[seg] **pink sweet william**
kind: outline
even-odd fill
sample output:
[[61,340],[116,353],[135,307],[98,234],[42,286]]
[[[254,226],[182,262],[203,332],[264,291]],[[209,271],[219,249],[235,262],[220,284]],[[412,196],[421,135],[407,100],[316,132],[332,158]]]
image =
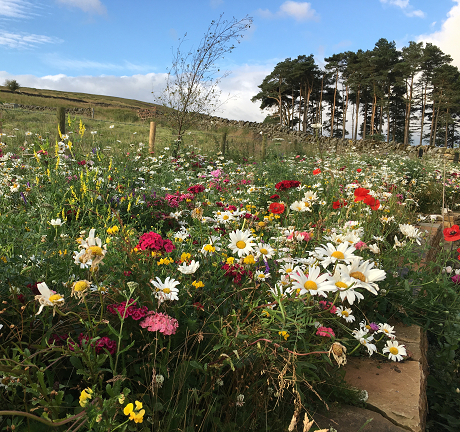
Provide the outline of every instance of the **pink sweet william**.
[[175,334],[178,327],[178,321],[166,314],[162,313],[153,312],[149,312],[148,316],[140,323],[141,327],[153,332],[155,331],[159,331],[165,335],[171,335]]
[[332,338],[330,337],[335,337],[335,335],[334,331],[330,328],[322,327],[322,326],[318,328],[316,332],[316,335],[326,337]]

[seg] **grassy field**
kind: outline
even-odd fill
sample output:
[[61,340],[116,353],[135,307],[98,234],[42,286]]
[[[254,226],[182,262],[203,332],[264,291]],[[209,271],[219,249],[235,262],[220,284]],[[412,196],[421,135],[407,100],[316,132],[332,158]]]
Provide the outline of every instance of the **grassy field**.
[[[137,109],[149,109],[168,110],[154,104],[128,99],[114,97],[28,88],[21,88],[20,92],[11,92],[0,86],[0,102],[43,107],[54,109],[59,107],[72,108],[94,108],[94,119],[87,115],[70,116],[70,120],[75,124],[82,120],[88,132],[98,132],[92,136],[96,142],[96,134],[100,139],[113,138],[113,147],[127,153],[131,146],[141,142],[148,146],[149,137],[150,119],[144,121],[138,118]],[[210,127],[205,130],[193,128],[185,133],[183,140],[184,146],[192,146],[198,150],[214,154],[220,152],[223,133],[227,134],[227,151],[229,156],[238,159],[259,159],[261,155],[262,137],[246,128]],[[38,131],[52,144],[59,139],[58,134],[55,110],[33,111],[17,109],[2,109],[3,124],[2,131],[7,136],[2,140],[7,142],[12,137],[18,138],[15,129],[18,124],[27,131]],[[313,149],[302,147],[294,142],[274,139],[267,142],[267,154],[269,158],[278,158],[298,152],[311,153]],[[173,130],[164,116],[158,116],[150,120],[156,121],[156,151],[172,146],[176,138]],[[65,132],[76,132],[69,129]]]

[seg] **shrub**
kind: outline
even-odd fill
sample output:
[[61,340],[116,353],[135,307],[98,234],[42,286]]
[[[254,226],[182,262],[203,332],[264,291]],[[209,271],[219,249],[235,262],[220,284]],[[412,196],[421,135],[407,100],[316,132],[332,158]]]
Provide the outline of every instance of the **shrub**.
[[20,84],[15,80],[5,80],[4,86],[8,88],[11,91],[15,92],[20,89]]

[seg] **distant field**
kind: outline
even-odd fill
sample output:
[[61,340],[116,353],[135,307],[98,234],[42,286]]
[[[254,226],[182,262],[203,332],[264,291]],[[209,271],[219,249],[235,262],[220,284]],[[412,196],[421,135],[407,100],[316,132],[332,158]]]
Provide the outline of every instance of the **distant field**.
[[[131,146],[143,142],[148,147],[150,120],[144,121],[138,118],[137,109],[149,109],[168,110],[157,105],[130,99],[81,93],[25,88],[21,88],[19,92],[12,92],[0,85],[0,102],[54,108],[61,107],[70,108],[94,108],[94,119],[84,114],[70,117],[72,125],[67,131],[76,132],[75,128],[81,119],[91,139],[85,140],[89,146],[97,142],[113,146],[121,151],[127,152]],[[223,132],[227,132],[227,150],[231,156],[240,159],[249,158],[260,158],[262,140],[260,136],[246,129],[236,128],[215,128],[204,130],[192,129],[186,132],[183,138],[184,145],[206,152],[216,153],[220,151]],[[14,141],[17,146],[23,145],[21,140],[25,132],[38,133],[53,143],[58,139],[55,111],[31,111],[20,109],[3,110],[3,131],[7,136],[2,138],[7,144]],[[173,130],[162,115],[151,120],[157,122],[156,149],[172,146],[176,138]],[[274,140],[268,142],[267,153],[269,157],[283,157],[288,154],[309,152],[308,148],[297,148],[294,142]],[[97,132],[91,136],[90,131]]]

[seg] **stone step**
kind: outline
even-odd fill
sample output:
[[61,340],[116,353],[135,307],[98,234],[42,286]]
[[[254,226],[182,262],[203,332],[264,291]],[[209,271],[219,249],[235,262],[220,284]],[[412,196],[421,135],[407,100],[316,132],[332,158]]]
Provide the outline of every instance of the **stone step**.
[[349,358],[345,369],[346,373],[345,378],[349,384],[360,389],[368,392],[367,408],[380,414],[394,425],[412,432],[424,432],[425,428],[427,408],[426,391],[426,384],[428,367],[426,358],[427,344],[426,336],[418,326],[407,327],[400,324],[395,326],[397,340],[406,346],[410,358],[402,362],[397,362],[382,360],[375,355],[371,358],[355,357]]

